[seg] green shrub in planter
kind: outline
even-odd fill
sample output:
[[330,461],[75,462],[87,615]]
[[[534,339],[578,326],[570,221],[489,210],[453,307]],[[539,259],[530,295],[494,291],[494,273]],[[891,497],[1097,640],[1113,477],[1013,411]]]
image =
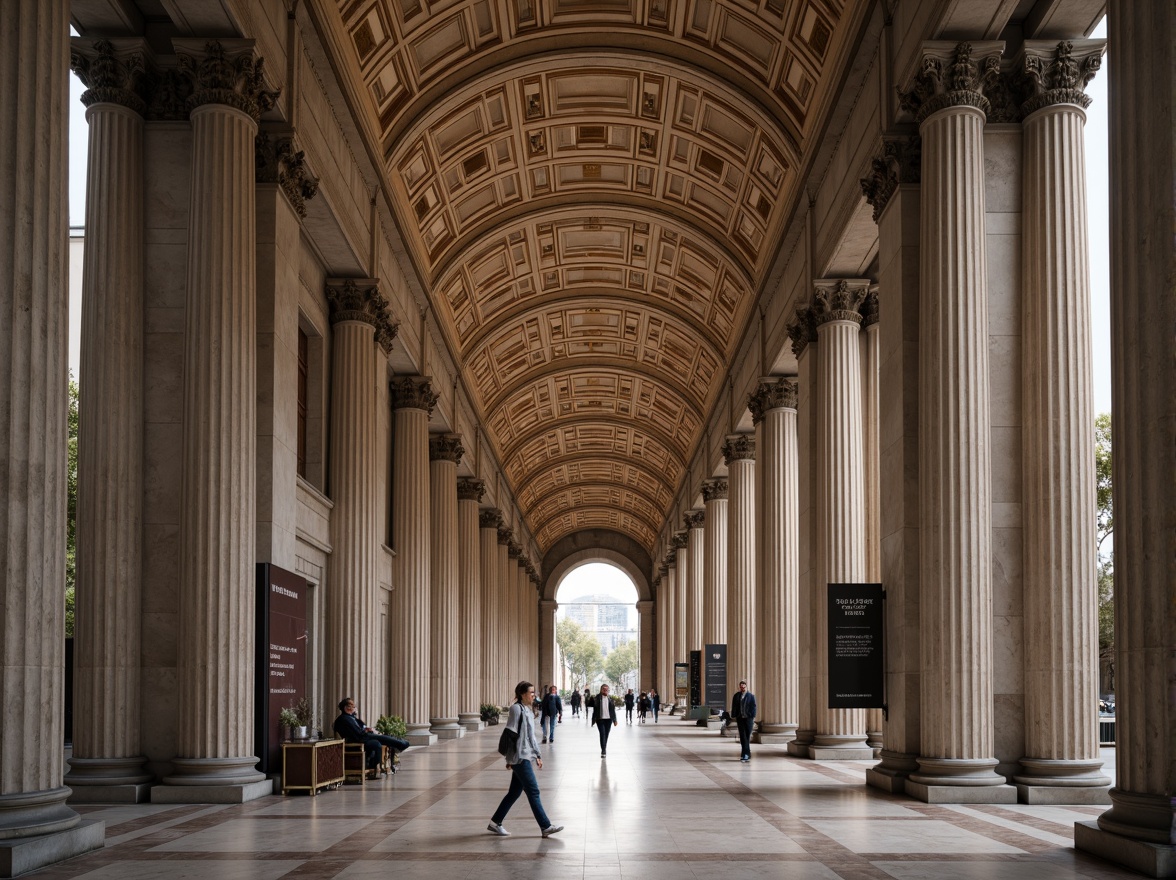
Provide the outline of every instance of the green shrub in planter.
[[405,721],[399,716],[393,716],[381,715],[378,719],[375,725],[375,729],[378,733],[402,739],[406,737],[407,733],[407,726]]
[[482,721],[489,725],[498,724],[500,711],[499,707],[493,704],[481,704],[480,709],[480,717]]

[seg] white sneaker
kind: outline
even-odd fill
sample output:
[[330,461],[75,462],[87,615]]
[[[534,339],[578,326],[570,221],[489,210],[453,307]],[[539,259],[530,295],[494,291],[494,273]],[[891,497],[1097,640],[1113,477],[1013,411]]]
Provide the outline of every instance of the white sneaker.
[[565,828],[561,825],[550,825],[541,831],[542,835],[545,838],[560,832]]
[[500,836],[510,836],[510,834],[502,825],[491,822],[487,825],[487,830],[491,833]]

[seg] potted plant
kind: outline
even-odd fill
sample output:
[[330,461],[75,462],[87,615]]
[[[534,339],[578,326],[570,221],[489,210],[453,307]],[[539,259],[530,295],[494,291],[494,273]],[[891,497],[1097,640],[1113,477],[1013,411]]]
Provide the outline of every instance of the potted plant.
[[309,701],[307,697],[301,697],[292,708],[292,710],[297,719],[297,723],[295,727],[295,737],[301,739],[306,739],[309,735],[309,729],[314,725],[314,714]]
[[480,709],[480,719],[488,725],[496,725],[499,721],[499,707],[493,704],[481,704]]
[[294,738],[294,731],[299,725],[298,718],[294,710],[290,707],[280,709],[279,720],[280,727],[287,729],[287,736],[290,740]]
[[[401,739],[405,739],[407,735],[407,723],[399,716],[380,715],[375,725],[375,730],[381,734]],[[399,753],[392,749],[388,749],[392,754],[392,764],[400,764],[400,759]]]

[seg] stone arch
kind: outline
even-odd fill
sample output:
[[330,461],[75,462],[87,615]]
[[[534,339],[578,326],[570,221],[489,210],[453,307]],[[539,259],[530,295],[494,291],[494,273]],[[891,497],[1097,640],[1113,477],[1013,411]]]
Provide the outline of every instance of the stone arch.
[[556,542],[544,557],[542,567],[545,575],[541,590],[541,599],[554,601],[557,589],[563,578],[574,569],[591,562],[601,562],[614,565],[622,570],[632,581],[637,591],[637,602],[652,600],[652,591],[648,574],[651,563],[647,552],[633,539],[621,533],[604,529],[592,529],[574,533]]

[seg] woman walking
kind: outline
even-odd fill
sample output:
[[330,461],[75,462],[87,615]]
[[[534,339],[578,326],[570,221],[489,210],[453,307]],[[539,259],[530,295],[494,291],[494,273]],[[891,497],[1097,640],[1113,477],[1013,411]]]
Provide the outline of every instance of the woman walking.
[[501,836],[509,836],[509,832],[501,826],[507,813],[521,794],[525,791],[534,816],[545,838],[562,831],[564,826],[551,824],[540,801],[540,794],[532,763],[542,770],[542,763],[535,737],[533,704],[536,690],[531,682],[520,681],[515,689],[516,702],[510,708],[507,724],[509,728],[518,732],[515,752],[506,756],[506,767],[512,771],[510,786],[487,827],[488,832]]

